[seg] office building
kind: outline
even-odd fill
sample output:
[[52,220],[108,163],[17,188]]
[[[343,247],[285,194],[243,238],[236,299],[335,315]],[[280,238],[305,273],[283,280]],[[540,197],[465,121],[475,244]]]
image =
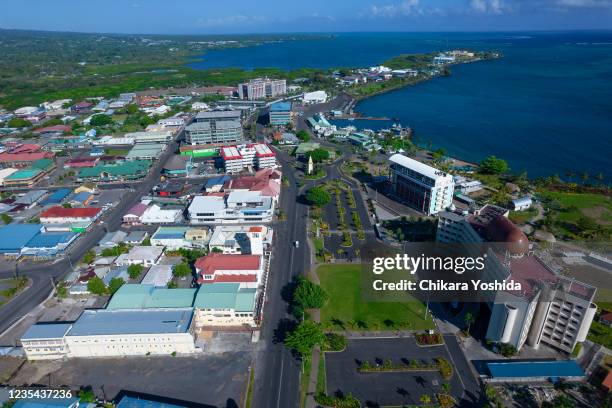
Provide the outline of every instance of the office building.
[[237,173],[246,170],[273,168],[277,167],[276,155],[272,149],[266,144],[250,144],[248,145],[230,146],[220,148],[220,156],[222,157],[226,173]]
[[451,206],[454,189],[454,182],[451,175],[420,162],[400,154],[395,154],[390,157],[390,178],[393,188],[393,192],[398,199],[407,205],[420,211],[428,215],[436,214],[445,209]]
[[269,109],[269,121],[271,125],[276,126],[283,126],[292,123],[292,104],[289,102],[278,102],[271,105]]
[[191,145],[224,144],[240,143],[243,139],[243,133],[240,119],[241,115],[239,111],[234,110],[232,111],[219,111],[199,112],[196,116],[194,122],[185,128],[186,134],[186,142]]
[[263,195],[261,192],[241,191],[236,191],[228,194],[218,195],[196,196],[193,200],[188,209],[189,220],[193,224],[230,224],[253,223],[266,223],[271,222],[274,214],[275,203],[272,197]]
[[286,80],[277,80],[265,78],[257,78],[245,83],[239,84],[238,88],[238,92],[240,99],[254,100],[274,97],[286,94],[287,91],[286,86]]

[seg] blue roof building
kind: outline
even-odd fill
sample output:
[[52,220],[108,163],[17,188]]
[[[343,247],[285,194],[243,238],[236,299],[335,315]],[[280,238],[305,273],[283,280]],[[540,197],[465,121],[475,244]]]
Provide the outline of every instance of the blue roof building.
[[40,323],[32,325],[22,336],[21,339],[26,340],[39,339],[37,340],[46,339],[56,339],[63,338],[70,328],[72,324],[68,323]]
[[0,228],[0,254],[13,255],[17,256],[20,255],[22,248],[31,240],[42,232],[43,228],[41,224],[10,224]]
[[79,407],[79,400],[76,396],[72,398],[59,398],[23,399],[18,399],[13,406],[13,408],[75,408]]
[[57,204],[61,203],[71,192],[71,190],[69,189],[64,189],[66,188],[57,190],[51,194],[44,200],[41,203],[42,205]]
[[149,399],[138,398],[129,396],[124,396],[119,402],[116,406],[116,408],[180,408],[188,406],[186,405],[179,405],[173,404],[166,402],[162,402]]
[[291,114],[292,110],[292,106],[290,102],[278,102],[271,105],[269,110],[270,124],[279,126],[280,125],[286,125],[292,122],[292,116]]

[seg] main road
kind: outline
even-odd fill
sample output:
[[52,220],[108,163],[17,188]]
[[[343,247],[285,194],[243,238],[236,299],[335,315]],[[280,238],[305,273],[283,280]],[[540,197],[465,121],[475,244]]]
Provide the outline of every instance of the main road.
[[[9,302],[0,308],[0,333],[2,333],[17,321],[27,314],[48,297],[53,289],[53,285],[67,275],[72,269],[74,261],[80,260],[87,251],[95,246],[108,231],[114,231],[120,228],[123,216],[131,207],[139,202],[142,196],[148,194],[154,185],[159,182],[163,165],[177,149],[177,142],[183,135],[184,129],[181,129],[174,141],[170,143],[158,161],[155,162],[146,178],[139,183],[129,185],[134,190],[127,192],[117,206],[103,214],[93,227],[88,231],[82,234],[72,246],[68,249],[65,257],[51,263],[15,263],[15,262],[0,264],[0,279],[10,278],[16,275],[29,277],[30,283],[29,288],[19,294]],[[124,187],[118,184],[117,188]]]

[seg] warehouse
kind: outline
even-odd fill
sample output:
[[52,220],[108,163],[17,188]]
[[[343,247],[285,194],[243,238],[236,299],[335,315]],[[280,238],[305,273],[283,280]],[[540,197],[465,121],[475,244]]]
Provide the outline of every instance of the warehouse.
[[[74,323],[67,323],[51,330],[48,324],[35,323],[21,338],[27,358],[30,360],[66,357],[104,357],[146,355],[152,354],[170,355],[174,353],[187,354],[196,352],[193,334],[193,308],[159,308],[158,309],[112,310],[97,309],[84,311]],[[53,341],[55,349],[51,352],[48,351],[48,341]]]

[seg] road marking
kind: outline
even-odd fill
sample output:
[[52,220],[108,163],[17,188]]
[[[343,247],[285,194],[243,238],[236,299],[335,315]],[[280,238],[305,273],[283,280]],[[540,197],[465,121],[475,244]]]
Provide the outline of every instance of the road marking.
[[280,355],[281,357],[281,368],[279,378],[278,392],[276,408],[280,407],[280,400],[282,388],[282,382],[284,366],[284,357],[282,352],[282,350]]

